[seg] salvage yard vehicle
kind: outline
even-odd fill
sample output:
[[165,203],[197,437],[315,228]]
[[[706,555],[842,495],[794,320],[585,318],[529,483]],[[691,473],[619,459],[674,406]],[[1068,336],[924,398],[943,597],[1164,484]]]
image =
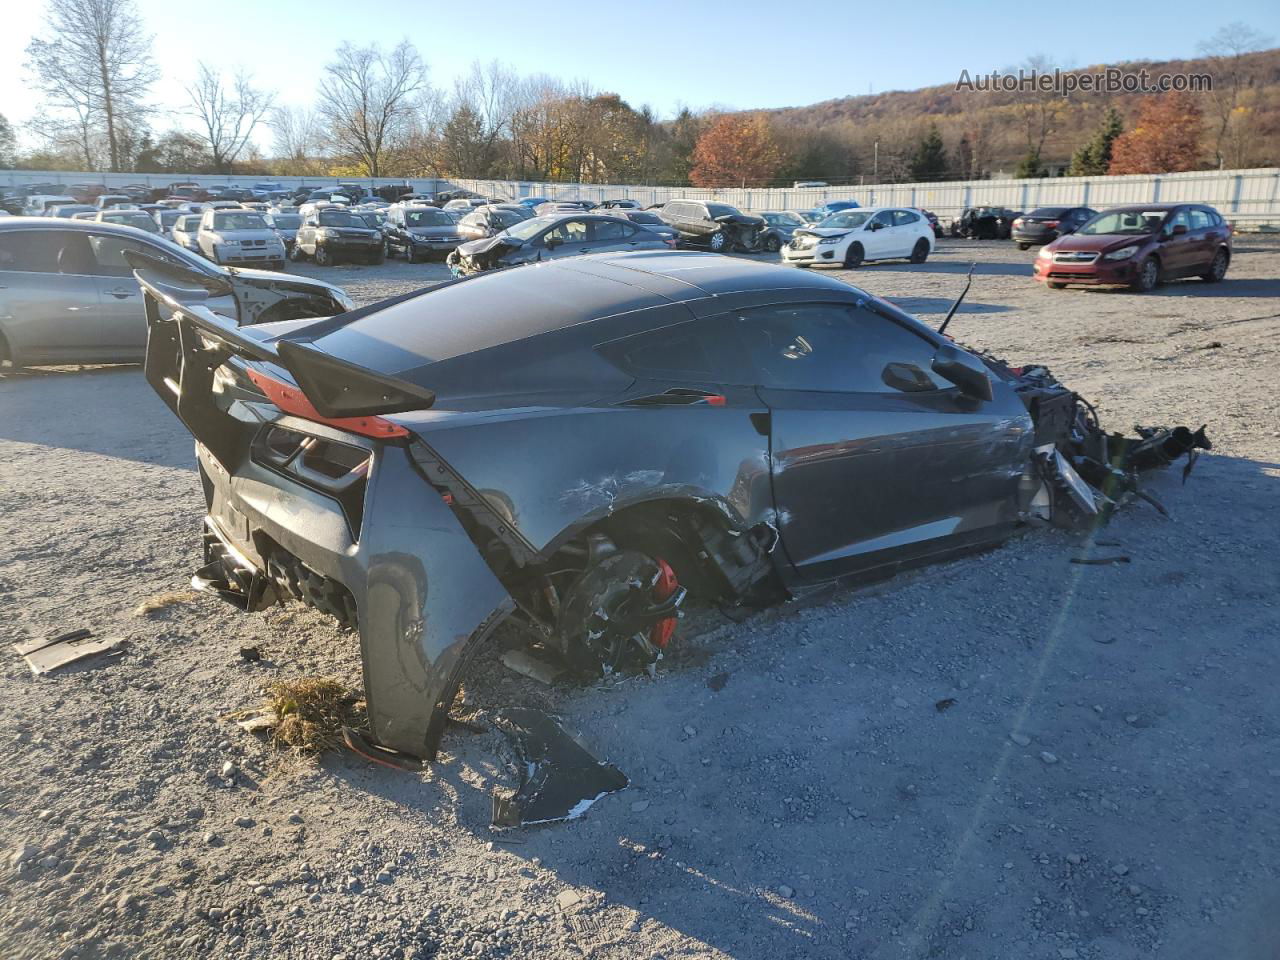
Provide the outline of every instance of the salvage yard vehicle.
[[179,246],[191,252],[199,254],[198,233],[203,214],[184,214],[174,223],[171,229],[171,239]]
[[521,222],[491,237],[460,244],[446,259],[453,276],[462,276],[489,270],[559,258],[614,251],[668,250],[668,242],[658,234],[614,216],[587,214],[570,214],[554,216],[539,216]]
[[515,204],[491,204],[477,208],[466,215],[458,222],[458,232],[464,242],[489,237],[530,218],[534,214],[526,207]]
[[806,221],[797,215],[787,212],[763,212],[761,215],[766,222],[765,233],[761,245],[766,252],[777,252],[781,250],[782,246],[790,242],[795,230],[806,226]]
[[101,222],[39,218],[9,218],[0,223],[0,360],[7,359],[17,366],[66,363],[132,363],[143,359],[147,331],[141,293],[124,254],[131,252],[147,256],[165,268],[165,284],[177,282],[187,297],[193,297],[232,322],[242,324],[334,315],[354,306],[341,289],[321,281],[219,267],[159,236],[130,227]]
[[1059,207],[1037,208],[1014,219],[1011,225],[1011,237],[1020,249],[1026,250],[1032,246],[1050,242],[1060,236],[1074,232],[1081,226],[1096,215],[1096,211],[1087,207]]
[[370,228],[364,221],[349,211],[336,206],[328,206],[306,212],[296,234],[295,243],[291,252],[292,259],[312,258],[319,266],[328,266],[344,259],[351,260],[358,259],[371,264],[382,263],[385,257],[384,237],[381,231]]
[[1035,280],[1057,290],[1069,285],[1125,285],[1138,292],[1149,292],[1162,281],[1194,276],[1211,283],[1224,279],[1232,256],[1233,229],[1212,206],[1200,204],[1145,204],[1113,208],[1098,214],[1070,235],[1062,236],[1041,248],[1033,268]]
[[459,225],[448,212],[433,206],[413,204],[393,205],[387,213],[386,244],[388,256],[403,255],[411,264],[436,255],[443,257],[455,249],[462,239],[459,230]]
[[133,227],[146,232],[160,234],[161,230],[153,217],[144,211],[135,209],[124,209],[116,207],[99,211],[94,217],[95,221],[102,223],[110,223]]
[[735,250],[750,252],[759,250],[766,224],[763,218],[744,214],[729,204],[679,199],[666,202],[657,213],[662,220],[678,232],[680,244],[705,247],[715,252],[729,252]]
[[71,205],[79,203],[74,197],[67,195],[34,194],[27,197],[20,212],[25,215],[32,216],[40,216],[47,215],[52,208],[61,205]]
[[668,241],[668,245],[672,247],[677,246],[679,234],[676,230],[665,223],[655,211],[626,208],[614,208],[608,210],[608,214],[628,221],[658,234]]
[[81,213],[97,214],[97,208],[91,205],[79,203],[67,203],[53,205],[46,208],[44,216],[63,218],[71,218]]
[[951,231],[953,236],[971,239],[1009,239],[1012,231],[1012,224],[1021,214],[1006,208],[998,207],[985,206],[964,208],[961,214],[952,224]]
[[814,225],[795,230],[791,242],[782,248],[782,262],[802,267],[818,264],[840,265],[847,269],[854,268],[867,261],[905,257],[914,263],[924,263],[935,246],[932,225],[917,211],[905,208],[859,208],[838,212]]
[[231,266],[261,266],[271,269],[283,269],[286,261],[284,242],[268,223],[262,213],[244,208],[233,210],[208,210],[203,213],[197,240],[201,254],[216,263]]
[[302,222],[302,216],[296,213],[277,210],[264,215],[269,224],[281,238],[287,254],[291,251],[296,239],[296,233]]
[[585,675],[644,669],[669,648],[686,597],[748,610],[850,575],[882,574],[995,544],[1034,516],[1067,526],[1093,525],[1142,466],[1209,446],[1202,432],[1153,430],[1138,441],[1104,435],[1086,406],[1041,366],[1017,369],[967,350],[883,300],[833,278],[707,254],[670,252],[579,257],[465,278],[326,320],[236,329],[145,268],[136,271],[148,299],[147,380],[193,435],[206,506],[203,565],[192,582],[249,612],[300,599],[358,631],[371,736],[385,749],[434,758],[463,669],[502,618],[515,615],[531,643]]

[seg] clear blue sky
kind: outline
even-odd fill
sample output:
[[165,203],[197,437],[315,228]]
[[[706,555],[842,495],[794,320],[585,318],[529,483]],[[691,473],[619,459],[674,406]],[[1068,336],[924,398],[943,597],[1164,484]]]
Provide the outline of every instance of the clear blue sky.
[[[636,107],[647,103],[666,116],[679,106],[744,108],[799,105],[842,96],[954,82],[963,68],[975,74],[1009,66],[1039,52],[1069,66],[1139,59],[1162,59],[1194,55],[1198,41],[1229,21],[1240,20],[1280,41],[1280,5],[1274,0],[1236,0],[1228,5],[1165,0],[1153,6],[1119,3],[1070,15],[1065,9],[1033,3],[956,3],[836,4],[833,10],[776,0],[596,2],[362,0],[222,0],[212,3],[136,0],[165,76],[154,92],[166,111],[156,118],[157,129],[181,124],[182,92],[197,59],[249,67],[261,86],[275,90],[280,103],[309,104],[319,69],[339,42],[394,44],[404,36],[414,42],[430,67],[434,84],[446,87],[475,60],[500,60],[522,73],[547,73],[617,93]],[[41,26],[44,2],[11,0],[0,33],[0,113],[21,124],[36,112],[36,98],[26,85],[23,48]]]

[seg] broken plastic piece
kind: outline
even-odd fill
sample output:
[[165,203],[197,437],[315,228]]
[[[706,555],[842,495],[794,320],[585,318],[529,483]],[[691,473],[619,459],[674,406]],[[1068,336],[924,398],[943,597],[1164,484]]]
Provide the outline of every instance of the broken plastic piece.
[[510,740],[524,765],[524,777],[519,790],[511,797],[494,794],[492,823],[496,827],[511,827],[575,819],[581,816],[600,798],[623,789],[630,783],[626,776],[611,764],[598,760],[566,732],[553,716],[532,708],[509,708],[496,716],[496,724]]
[[14,649],[22,656],[35,675],[42,675],[69,664],[94,655],[117,650],[124,643],[123,638],[116,637],[93,640],[89,629],[80,629],[59,636],[47,641],[31,641],[14,645]]
[[343,740],[347,747],[360,756],[375,763],[394,769],[410,772],[417,772],[423,769],[423,762],[416,757],[376,744],[362,733],[344,725],[342,729]]
[[502,663],[510,669],[521,675],[551,686],[564,672],[562,668],[538,659],[523,650],[509,650],[502,654],[501,659]]

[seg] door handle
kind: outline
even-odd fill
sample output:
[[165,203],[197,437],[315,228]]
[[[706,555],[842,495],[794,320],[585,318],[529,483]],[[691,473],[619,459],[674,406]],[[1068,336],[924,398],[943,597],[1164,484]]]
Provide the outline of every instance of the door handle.
[[114,298],[121,299],[125,299],[134,296],[134,292],[118,288],[117,289],[109,291]]
[[589,252],[589,247],[584,247],[580,248],[580,253],[585,253]]

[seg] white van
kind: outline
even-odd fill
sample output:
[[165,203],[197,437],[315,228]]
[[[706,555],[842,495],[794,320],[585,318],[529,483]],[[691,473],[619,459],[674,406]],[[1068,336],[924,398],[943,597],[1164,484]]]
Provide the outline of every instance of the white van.
[[26,216],[44,216],[48,206],[60,204],[74,204],[79,202],[73,197],[62,195],[41,195],[37,194],[28,197],[23,211]]

